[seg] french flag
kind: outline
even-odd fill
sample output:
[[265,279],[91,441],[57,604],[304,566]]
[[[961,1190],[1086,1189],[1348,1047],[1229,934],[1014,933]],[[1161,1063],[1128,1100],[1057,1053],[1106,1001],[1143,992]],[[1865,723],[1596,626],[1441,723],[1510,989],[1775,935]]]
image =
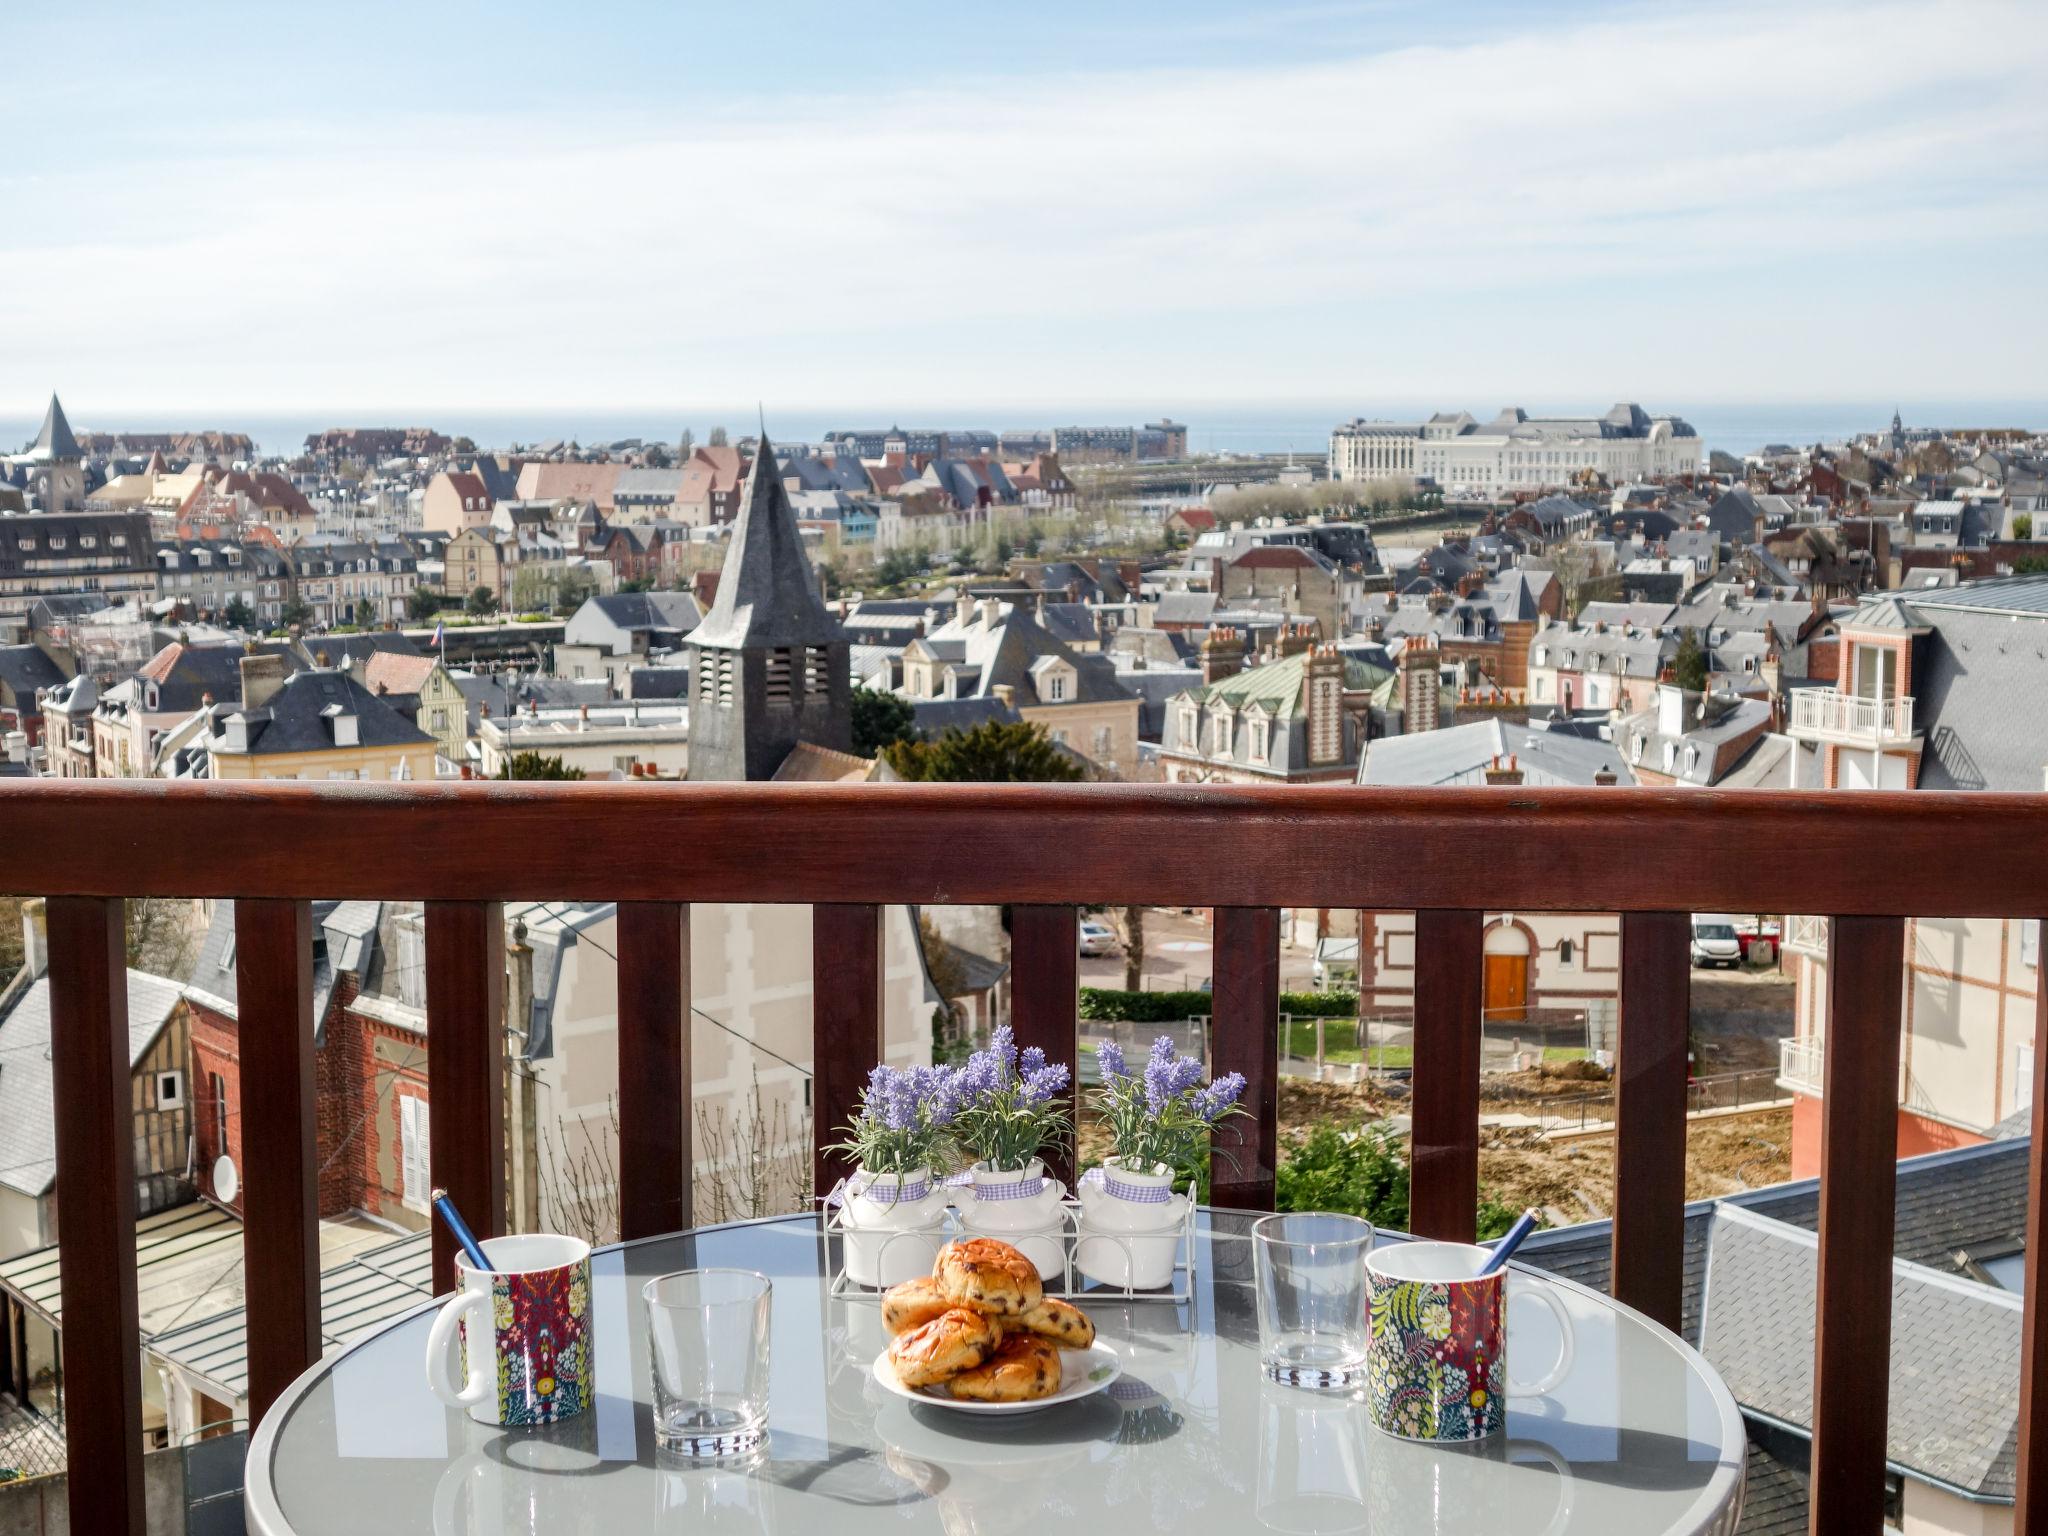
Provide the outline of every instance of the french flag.
[[432,642],[437,649],[445,649],[445,621],[437,620],[436,630]]

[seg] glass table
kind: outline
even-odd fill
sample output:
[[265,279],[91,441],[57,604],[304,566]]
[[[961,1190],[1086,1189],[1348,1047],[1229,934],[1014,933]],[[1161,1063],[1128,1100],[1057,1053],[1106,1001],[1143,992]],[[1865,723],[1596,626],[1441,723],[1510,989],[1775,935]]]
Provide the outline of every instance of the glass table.
[[[1259,1371],[1248,1213],[1203,1210],[1197,1219],[1193,1299],[1185,1304],[1107,1296],[1082,1302],[1126,1369],[1108,1392],[1019,1417],[978,1418],[906,1402],[875,1386],[868,1369],[887,1341],[873,1295],[831,1295],[833,1253],[810,1215],[720,1227],[601,1250],[594,1258],[595,1409],[544,1431],[480,1427],[430,1394],[422,1364],[432,1308],[422,1308],[307,1372],[276,1405],[250,1443],[245,1506],[254,1536],[544,1536],[678,1531],[715,1536],[1005,1535],[1116,1526],[1121,1536],[1143,1532],[1422,1533],[1732,1533],[1740,1513],[1746,1440],[1728,1389],[1689,1346],[1629,1309],[1574,1283],[1543,1276],[1573,1320],[1574,1367],[1552,1394],[1511,1399],[1506,1435],[1472,1449],[1414,1445],[1373,1431],[1360,1395],[1330,1395],[1274,1386]],[[774,1279],[770,1442],[749,1465],[674,1463],[654,1445],[640,1285],[647,1277],[691,1266],[742,1266]],[[1555,1324],[1539,1305],[1511,1303],[1512,1336],[1527,1358],[1552,1359]]]

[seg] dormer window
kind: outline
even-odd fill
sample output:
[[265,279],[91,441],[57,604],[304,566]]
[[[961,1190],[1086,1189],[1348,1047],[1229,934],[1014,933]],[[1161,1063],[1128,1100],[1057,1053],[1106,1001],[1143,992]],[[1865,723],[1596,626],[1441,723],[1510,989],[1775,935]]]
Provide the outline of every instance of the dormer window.
[[66,539],[63,535],[51,534],[48,540],[49,548],[54,551],[66,549]]
[[1676,743],[1666,742],[1663,748],[1663,769],[1668,774],[1673,772],[1677,753]]

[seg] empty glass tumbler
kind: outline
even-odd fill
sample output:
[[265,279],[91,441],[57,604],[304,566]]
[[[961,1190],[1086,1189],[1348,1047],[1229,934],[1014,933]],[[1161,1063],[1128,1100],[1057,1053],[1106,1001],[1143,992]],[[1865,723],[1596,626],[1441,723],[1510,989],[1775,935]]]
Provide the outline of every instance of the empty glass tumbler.
[[1288,1386],[1333,1390],[1351,1388],[1365,1381],[1370,1338],[1366,1260],[1374,1241],[1374,1226],[1360,1218],[1342,1214],[1294,1213],[1264,1217],[1252,1226],[1261,1354],[1267,1376]]
[[649,1334],[654,1422],[659,1446],[675,1454],[703,1458],[727,1457],[754,1449],[767,1434],[770,1351],[771,1283],[766,1276],[747,1270],[710,1268],[681,1271],[649,1280],[643,1288]]

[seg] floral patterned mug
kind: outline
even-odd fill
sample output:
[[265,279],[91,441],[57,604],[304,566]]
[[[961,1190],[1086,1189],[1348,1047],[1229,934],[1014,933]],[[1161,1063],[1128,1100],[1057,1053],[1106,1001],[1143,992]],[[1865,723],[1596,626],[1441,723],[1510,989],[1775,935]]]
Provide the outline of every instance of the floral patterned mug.
[[1551,1289],[1514,1274],[1518,1294],[1536,1299],[1550,1310],[1558,1327],[1558,1358],[1546,1375],[1527,1381],[1511,1378],[1507,1368],[1506,1302],[1510,1271],[1479,1276],[1490,1250],[1472,1245],[1417,1241],[1379,1248],[1368,1259],[1370,1330],[1367,1365],[1368,1406],[1373,1425],[1386,1433],[1427,1443],[1481,1440],[1504,1427],[1507,1392],[1538,1394],[1550,1391],[1569,1374],[1574,1358],[1573,1330],[1566,1309]]
[[446,1404],[465,1408],[478,1423],[509,1426],[550,1424],[581,1414],[593,1397],[590,1313],[590,1246],[580,1239],[546,1233],[491,1238],[481,1244],[493,1270],[476,1271],[462,1252],[454,1257],[460,1287],[437,1314],[427,1342],[426,1367],[430,1387]]

